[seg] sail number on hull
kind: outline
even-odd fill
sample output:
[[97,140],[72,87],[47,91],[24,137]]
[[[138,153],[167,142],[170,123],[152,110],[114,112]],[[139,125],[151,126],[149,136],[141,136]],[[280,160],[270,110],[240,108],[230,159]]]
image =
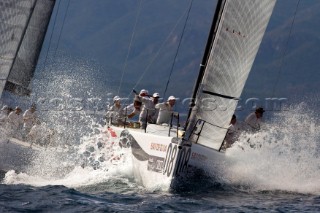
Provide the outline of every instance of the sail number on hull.
[[186,171],[188,167],[188,163],[190,158],[191,152],[191,148],[186,146],[182,146],[180,150],[177,144],[170,143],[170,145],[169,145],[166,153],[166,157],[164,161],[164,165],[163,174],[169,176],[167,177],[171,176],[171,175],[174,170],[174,174],[177,175],[181,172]]

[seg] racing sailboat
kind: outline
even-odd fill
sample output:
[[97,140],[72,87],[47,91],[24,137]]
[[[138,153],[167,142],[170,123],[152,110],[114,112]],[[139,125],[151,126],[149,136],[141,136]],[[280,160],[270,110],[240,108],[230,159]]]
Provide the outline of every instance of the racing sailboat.
[[133,170],[136,180],[146,187],[153,187],[160,184],[166,184],[171,188],[176,177],[184,173],[190,166],[209,171],[213,163],[219,163],[226,159],[225,154],[219,151],[224,140],[232,116],[234,112],[257,53],[275,4],[277,0],[218,0],[204,56],[200,68],[199,75],[194,88],[193,101],[184,135],[179,128],[175,128],[171,125],[167,126],[148,124],[145,130],[126,128],[109,125],[107,129],[120,138],[122,146],[131,148],[133,160]]
[[[30,95],[30,91],[28,87],[35,70],[47,29],[55,4],[55,0],[0,0],[0,46],[0,98],[5,90],[20,96],[26,96]],[[30,148],[30,144],[16,139],[8,139],[5,137],[1,137],[0,146],[0,170],[4,170],[15,169],[19,170],[30,163],[35,152],[38,152],[40,148],[36,146]],[[1,133],[5,132],[5,127],[0,125],[0,129]]]

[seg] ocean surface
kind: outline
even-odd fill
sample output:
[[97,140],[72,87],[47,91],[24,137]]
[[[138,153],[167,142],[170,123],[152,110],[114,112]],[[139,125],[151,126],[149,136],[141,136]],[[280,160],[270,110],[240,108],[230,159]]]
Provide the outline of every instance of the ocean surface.
[[[226,151],[226,157],[231,158],[237,163],[231,167],[224,165],[216,169],[215,176],[209,176],[202,172],[189,172],[174,189],[168,189],[160,185],[154,188],[146,188],[136,183],[133,177],[132,168],[130,157],[103,162],[96,166],[81,167],[74,156],[61,157],[58,151],[48,149],[36,158],[27,166],[23,172],[12,170],[0,174],[1,181],[0,188],[0,212],[320,212],[320,148],[319,144],[320,128],[316,119],[300,106],[289,112],[282,112],[275,116],[272,122],[267,123],[259,133],[253,134],[243,134],[235,145]],[[101,140],[102,131],[96,128],[93,135],[81,138],[81,143],[72,147],[73,152],[81,153],[93,144]],[[119,150],[105,146],[104,155],[115,156]],[[251,140],[248,144],[248,136]]]
[[[1,102],[13,107],[20,105],[24,110],[36,101],[40,118],[45,121],[59,133],[55,144],[68,146],[67,157],[54,149],[46,149],[20,170],[0,171],[0,212],[161,212],[320,212],[320,131],[318,102],[319,96],[312,97],[313,106],[302,103],[278,113],[266,112],[266,124],[258,134],[244,134],[234,146],[226,151],[226,157],[236,162],[232,167],[225,165],[213,168],[215,175],[210,177],[204,172],[188,172],[175,188],[169,190],[161,184],[153,188],[146,188],[138,184],[133,177],[132,166],[129,155],[110,161],[105,161],[99,164],[92,162],[85,168],[79,159],[85,151],[100,142],[112,143],[103,137],[101,129],[97,128],[101,122],[94,123],[88,114],[70,115],[70,112],[80,113],[84,110],[100,111],[102,117],[108,101],[112,99],[119,87],[120,69],[123,65],[128,46],[127,41],[116,47],[117,51],[102,43],[109,41],[111,46],[119,44],[118,25],[126,30],[132,27],[132,23],[122,24],[113,24],[115,33],[109,35],[109,31],[99,34],[100,39],[96,39],[97,33],[82,31],[84,25],[82,19],[90,22],[91,18],[97,17],[92,23],[100,23],[103,27],[110,26],[101,21],[108,20],[87,9],[79,21],[77,12],[69,12],[60,44],[59,25],[51,31],[57,31],[51,44],[47,35],[46,49],[42,54],[31,87],[33,92],[30,101],[23,97],[13,97],[4,93]],[[299,75],[299,67],[318,67],[312,61],[299,57],[312,55],[309,47],[305,53],[294,57],[302,60],[288,59],[288,70],[282,74],[280,91],[289,84],[287,98],[291,98],[298,90],[300,97],[305,97],[310,89],[305,70]],[[283,27],[283,23],[291,23],[291,14],[294,8],[285,1],[277,1],[284,5],[276,11],[286,18],[281,21],[275,16],[278,23],[274,22],[274,27],[280,25],[279,31],[282,37],[289,32],[289,24]],[[271,67],[266,70],[256,67],[258,77],[251,79],[251,94],[260,93],[260,85],[274,87],[275,83],[264,83],[265,79],[269,79]],[[193,83],[188,83],[193,78],[181,80],[188,76],[177,71],[178,82],[172,82],[170,94],[191,96],[183,92],[192,89]],[[155,74],[150,72],[144,83],[137,86],[137,90],[145,88],[152,92],[161,92],[167,80],[167,74],[162,80],[160,86],[148,81]],[[146,46],[148,61],[143,55],[137,60],[131,59],[132,69],[143,71],[158,49],[153,47],[155,53],[149,54],[150,47]],[[136,74],[135,79],[128,79],[123,85],[121,97],[131,97],[132,88],[141,76]],[[102,154],[109,159],[119,155],[122,151],[112,147],[106,147]],[[280,52],[286,52],[280,45],[285,46],[286,38],[283,43],[275,40],[273,56],[278,60]],[[10,163],[20,156],[11,156],[6,150],[0,148],[0,160],[5,158]],[[199,42],[206,39],[205,34],[197,37],[189,36],[191,40]],[[7,142],[7,138],[0,129],[0,145]],[[301,22],[307,30],[314,29],[314,24]],[[202,28],[206,28],[206,17],[194,23],[201,23]],[[306,17],[301,13],[303,20],[314,14],[308,8]],[[166,38],[166,33],[156,31],[152,34],[164,35],[160,42]],[[267,67],[277,63],[266,58]],[[183,85],[184,91],[176,91],[180,81]],[[194,14],[206,13],[202,10],[195,8]],[[316,82],[317,75],[310,75],[311,82]],[[87,0],[88,8],[100,4],[93,4]],[[122,13],[110,7],[113,13],[117,15]],[[155,23],[148,18],[142,20],[152,23],[154,29]],[[84,6],[78,2],[70,5],[78,7]],[[271,42],[264,45],[270,52]],[[188,108],[180,102],[177,108]],[[203,55],[190,51],[200,59]],[[179,67],[189,67],[189,56],[186,64]],[[111,16],[101,7],[103,15]],[[102,31],[99,25],[92,30]],[[82,55],[85,59],[78,58],[74,53]],[[197,58],[193,66],[199,67]],[[134,20],[135,13],[127,19]],[[162,71],[163,65],[171,63],[159,63]],[[131,33],[126,34],[129,43]],[[295,81],[287,81],[290,75]],[[75,23],[81,23],[78,30]],[[163,6],[164,2],[158,1],[159,5]],[[110,38],[115,34],[115,42]],[[59,19],[63,20],[64,11]],[[301,42],[299,38],[291,40]],[[137,40],[133,46],[141,43]],[[167,14],[168,7],[163,7]],[[200,1],[196,3],[207,6]],[[69,11],[80,11],[74,8]],[[111,55],[105,54],[108,49]],[[242,113],[236,112],[240,118]],[[161,8],[154,7],[158,12]],[[149,71],[154,71],[153,65]],[[62,4],[69,3],[63,0]],[[0,161],[1,166],[5,161]],[[129,9],[130,13],[135,10]],[[305,4],[316,4],[311,2]]]

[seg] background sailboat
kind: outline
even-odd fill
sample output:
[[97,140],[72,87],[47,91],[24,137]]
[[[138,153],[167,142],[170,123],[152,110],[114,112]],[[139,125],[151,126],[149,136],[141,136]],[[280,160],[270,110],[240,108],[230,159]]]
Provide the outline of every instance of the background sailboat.
[[14,0],[10,1],[0,1],[0,7],[1,17],[0,21],[1,29],[1,36],[0,43],[1,47],[0,58],[0,97],[4,89],[19,95],[30,95],[30,92],[28,88],[37,64],[38,59],[42,46],[46,32],[47,27],[49,23],[54,6],[56,0],[45,0],[41,1],[37,0]]
[[[49,22],[51,17],[55,2],[54,0],[10,0],[0,2],[0,79],[0,98],[5,90],[13,94],[21,96],[29,96],[30,92],[29,85],[32,79],[35,70]],[[30,148],[30,144],[16,140],[9,140],[7,136],[13,131],[7,129],[7,123],[3,122],[1,126],[0,163],[0,170],[7,170],[14,169],[21,170],[31,163],[32,159],[39,150],[37,147]]]

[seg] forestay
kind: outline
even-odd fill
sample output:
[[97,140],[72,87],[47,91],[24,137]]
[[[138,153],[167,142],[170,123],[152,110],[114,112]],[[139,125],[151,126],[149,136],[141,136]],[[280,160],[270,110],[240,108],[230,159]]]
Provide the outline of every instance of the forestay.
[[55,0],[1,0],[0,3],[0,79],[0,97],[4,89],[20,94],[27,94],[28,92],[27,88],[33,75],[46,31],[52,12],[54,6]]
[[219,149],[227,131],[232,115],[234,112],[240,96],[258,50],[274,6],[277,0],[225,0],[221,7],[222,11],[217,30],[213,40],[212,47],[210,52],[201,84],[198,90],[195,102],[196,104],[192,114],[191,120],[193,125],[200,119],[206,121],[198,124],[198,131],[201,130],[200,136],[192,139],[198,143],[211,148]]

